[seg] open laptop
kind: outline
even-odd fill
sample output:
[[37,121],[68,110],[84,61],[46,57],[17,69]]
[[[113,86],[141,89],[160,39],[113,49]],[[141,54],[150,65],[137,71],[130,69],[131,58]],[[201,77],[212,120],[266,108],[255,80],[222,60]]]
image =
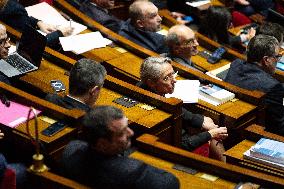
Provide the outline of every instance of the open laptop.
[[37,70],[40,65],[42,57],[46,44],[46,37],[39,33],[38,31],[31,27],[27,26],[23,32],[20,40],[18,45],[17,46],[17,51],[8,56],[9,57],[5,60],[0,60],[0,71],[5,75],[8,77],[12,77],[36,70]]

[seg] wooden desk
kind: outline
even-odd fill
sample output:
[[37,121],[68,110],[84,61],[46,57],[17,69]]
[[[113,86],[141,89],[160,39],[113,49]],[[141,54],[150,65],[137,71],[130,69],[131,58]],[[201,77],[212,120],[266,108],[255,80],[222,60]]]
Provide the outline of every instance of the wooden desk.
[[160,158],[152,156],[148,154],[137,151],[136,151],[129,156],[133,158],[137,159],[153,166],[167,171],[175,175],[178,179],[180,183],[180,189],[189,189],[187,188],[196,189],[200,189],[223,188],[232,189],[238,184],[219,178],[215,181],[213,181],[207,180],[201,177],[207,175],[206,173],[198,171],[198,173],[194,175],[184,172],[177,170],[173,168],[175,164],[169,161],[164,160]]
[[[214,106],[206,102],[199,100],[198,107],[200,113],[208,114],[212,117],[217,119],[214,120],[218,122],[216,123],[223,124],[230,128],[235,128],[234,122],[237,122],[243,118],[250,115],[251,117],[255,112],[258,107],[255,106],[240,100],[233,102],[228,102],[222,105]],[[108,71],[117,75],[124,72],[131,75],[138,80],[134,81],[138,82],[140,66],[142,62],[142,59],[129,53],[125,53],[125,54],[118,58],[107,61],[103,64],[108,68],[112,70]],[[126,62],[130,63],[127,67]],[[206,109],[209,111],[205,113]]]
[[244,140],[232,148],[226,151],[224,154],[226,157],[227,162],[230,163],[240,166],[255,170],[261,172],[265,173],[279,177],[284,178],[284,171],[279,169],[259,163],[249,160],[243,158],[243,153],[250,149],[250,148],[256,143],[248,140]]
[[[56,155],[58,151],[66,145],[69,141],[77,136],[77,129],[80,125],[79,123],[81,118],[84,114],[84,112],[79,110],[69,110],[56,105],[41,99],[37,97],[22,91],[13,87],[0,82],[0,90],[3,91],[8,98],[9,99],[28,106],[32,106],[37,109],[42,110],[42,112],[38,119],[39,133],[39,137],[45,149],[44,153],[51,155]],[[11,136],[11,140],[13,141],[16,146],[21,146],[25,145],[30,147],[24,148],[18,148],[24,150],[24,152],[31,152],[35,148],[30,148],[31,144],[30,140],[27,134],[25,122],[13,129],[2,125],[2,129],[8,132],[7,136]],[[43,115],[56,120],[64,120],[68,126],[58,133],[53,136],[49,137],[42,135],[41,131],[48,127],[50,123],[41,119]],[[30,132],[33,137],[34,135],[34,120],[30,120]]]
[[[179,148],[178,148],[159,142],[159,138],[148,134],[145,134],[140,137],[137,140],[138,149],[139,151],[150,155],[171,162],[170,164],[166,162],[165,164],[161,163],[164,166],[170,167],[173,165],[171,163],[175,163],[195,169],[201,172],[204,172],[208,174],[215,175],[230,182],[236,183],[241,182],[252,182],[260,185],[265,188],[265,187],[272,188],[283,188],[284,184],[284,179],[279,177],[273,176],[270,174],[266,174],[237,166],[227,163],[222,162],[205,157],[197,155]],[[148,162],[155,165],[155,158],[153,161],[152,159]],[[140,158],[141,156],[140,154],[136,155]],[[148,160],[148,156],[144,158]]]

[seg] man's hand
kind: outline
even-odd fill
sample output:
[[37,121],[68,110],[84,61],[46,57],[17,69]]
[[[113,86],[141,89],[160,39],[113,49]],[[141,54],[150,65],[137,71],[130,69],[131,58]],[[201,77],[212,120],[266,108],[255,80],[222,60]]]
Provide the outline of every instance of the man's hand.
[[221,127],[213,129],[212,129],[208,131],[210,134],[212,138],[212,139],[221,140],[226,139],[224,138],[228,137],[227,128],[225,127]]
[[52,32],[56,31],[56,27],[53,25],[48,24],[43,22],[44,21],[39,21],[37,24],[40,30],[45,33],[48,34]]
[[204,116],[204,120],[202,126],[203,129],[207,131],[212,130],[210,129],[218,128],[218,125],[214,124],[213,120],[211,118],[207,117]]
[[65,26],[58,26],[57,29],[62,32],[63,36],[66,36],[64,37],[71,35],[74,29],[73,27]]
[[249,5],[250,4],[249,1],[245,0],[235,0],[235,2],[241,5]]

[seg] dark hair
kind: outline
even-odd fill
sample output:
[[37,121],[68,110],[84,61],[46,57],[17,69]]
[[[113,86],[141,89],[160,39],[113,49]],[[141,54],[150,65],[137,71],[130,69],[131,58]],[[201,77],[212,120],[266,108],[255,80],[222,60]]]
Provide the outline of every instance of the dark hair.
[[227,8],[226,7],[218,6],[211,6],[207,11],[201,23],[200,32],[206,35],[210,38],[219,42],[219,43],[223,43],[228,44],[229,42],[229,35],[228,31],[227,31],[230,25],[232,19],[231,14]]
[[280,25],[276,23],[268,22],[265,23],[259,26],[256,30],[256,35],[261,34],[269,35],[274,37],[278,40],[279,44],[281,42],[283,42],[284,28]]
[[247,62],[251,63],[255,62],[259,62],[262,60],[264,56],[274,56],[275,54],[276,47],[279,46],[279,42],[278,41],[275,37],[267,35],[263,35],[261,34],[252,38],[249,43],[247,49]]
[[104,67],[99,63],[93,60],[84,58],[76,62],[74,66],[72,68],[70,72],[69,83],[69,92],[71,95],[80,96],[86,94],[92,87],[97,86],[101,87],[103,85],[106,74],[106,71]]
[[121,109],[111,106],[99,106],[95,108],[86,113],[86,114],[83,119],[83,133],[84,139],[88,142],[92,144],[95,144],[99,138],[105,138],[110,140],[112,135],[112,131],[111,131],[108,126],[112,121],[120,119],[124,117],[124,115]]

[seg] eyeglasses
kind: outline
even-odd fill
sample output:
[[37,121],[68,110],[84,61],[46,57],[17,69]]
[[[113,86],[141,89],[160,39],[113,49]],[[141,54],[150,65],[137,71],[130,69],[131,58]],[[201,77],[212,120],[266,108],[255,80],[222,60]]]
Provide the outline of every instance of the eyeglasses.
[[178,70],[177,72],[173,72],[169,74],[162,79],[165,81],[169,81],[169,79],[175,79],[177,77],[178,73]]
[[278,54],[271,57],[275,58],[278,62],[282,57],[283,55],[282,54]]
[[185,41],[184,44],[188,46],[190,46],[194,45],[197,40],[197,38],[195,37],[193,38],[191,38]]
[[11,40],[9,39],[11,38],[7,37],[5,38],[0,40],[0,46],[2,46],[2,47]]

